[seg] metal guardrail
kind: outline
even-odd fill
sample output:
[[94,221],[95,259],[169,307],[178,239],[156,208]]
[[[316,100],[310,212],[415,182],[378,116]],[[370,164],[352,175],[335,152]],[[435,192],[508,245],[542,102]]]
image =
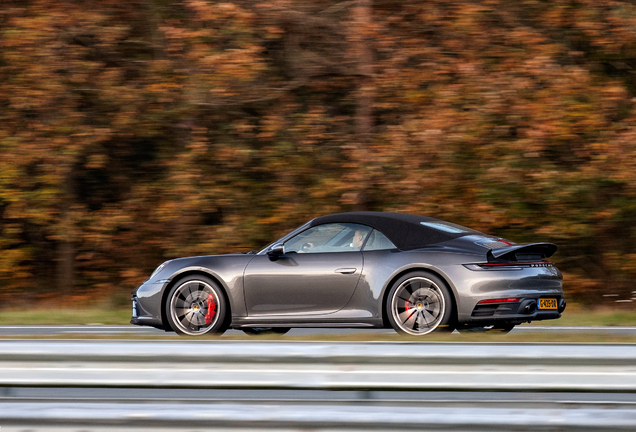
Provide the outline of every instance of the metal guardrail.
[[58,387],[204,389],[281,389],[403,391],[406,399],[412,391],[619,392],[634,393],[634,409],[599,409],[592,405],[583,409],[526,409],[408,406],[383,406],[247,403],[215,404],[136,404],[56,402],[0,402],[0,424],[83,424],[158,425],[169,426],[187,420],[190,427],[203,427],[211,418],[218,427],[268,426],[286,428],[342,428],[348,430],[382,429],[507,430],[636,430],[636,346],[604,344],[553,344],[346,343],[255,341],[0,341],[0,387]]
[[126,431],[135,426],[152,426],[202,428],[258,427],[267,430],[275,428],[290,428],[320,430],[398,430],[525,431],[604,431],[633,430],[636,423],[636,411],[592,409],[584,410],[543,409],[456,408],[434,407],[430,408],[394,406],[390,407],[314,405],[286,405],[264,404],[255,405],[221,404],[93,404],[84,403],[74,404],[63,403],[43,404],[19,403],[9,405],[0,402],[0,419],[3,425],[82,424],[81,430],[90,430],[86,425],[116,425]]
[[633,365],[636,358],[636,344],[624,344],[470,343],[369,342],[290,342],[268,341],[211,341],[207,340],[165,341],[37,340],[0,340],[0,361],[27,361],[40,360],[75,361],[180,362],[213,362],[217,361],[244,363],[256,362],[279,363],[319,363],[416,364],[434,363],[447,364],[473,364],[478,363],[501,364],[529,364],[533,363],[573,365]]
[[106,387],[252,388],[456,390],[610,391],[636,392],[636,345],[469,344],[371,343],[328,343],[180,341],[145,342],[59,341],[1,341],[0,346],[0,386],[81,386]]

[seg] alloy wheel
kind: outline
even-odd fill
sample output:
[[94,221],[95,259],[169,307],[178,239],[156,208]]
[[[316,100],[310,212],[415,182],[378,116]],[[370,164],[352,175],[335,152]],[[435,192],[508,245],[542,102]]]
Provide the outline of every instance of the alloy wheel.
[[403,332],[413,335],[422,335],[427,334],[435,330],[443,319],[446,307],[443,293],[437,284],[428,278],[417,276],[405,280],[399,285],[395,291],[391,301],[391,312],[395,322]]
[[219,298],[216,292],[207,282],[200,280],[189,280],[178,286],[171,297],[169,311],[171,315],[171,320],[176,326],[178,331],[184,334],[191,335],[201,335],[210,331],[215,325],[219,318]]

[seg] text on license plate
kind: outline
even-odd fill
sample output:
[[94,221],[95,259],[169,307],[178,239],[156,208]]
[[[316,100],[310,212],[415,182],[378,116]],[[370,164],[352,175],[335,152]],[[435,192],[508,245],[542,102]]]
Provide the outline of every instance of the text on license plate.
[[543,298],[538,300],[538,303],[539,309],[557,309],[557,299],[553,298]]

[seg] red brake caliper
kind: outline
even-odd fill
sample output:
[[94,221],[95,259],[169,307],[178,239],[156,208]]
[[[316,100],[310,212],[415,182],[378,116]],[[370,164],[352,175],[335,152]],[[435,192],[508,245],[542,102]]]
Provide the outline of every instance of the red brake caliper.
[[214,301],[214,297],[212,293],[209,293],[208,297],[206,301],[207,305],[207,312],[205,317],[206,323],[207,324],[211,324],[214,316],[215,314],[216,305]]
[[405,301],[405,312],[408,312],[410,310],[409,301]]

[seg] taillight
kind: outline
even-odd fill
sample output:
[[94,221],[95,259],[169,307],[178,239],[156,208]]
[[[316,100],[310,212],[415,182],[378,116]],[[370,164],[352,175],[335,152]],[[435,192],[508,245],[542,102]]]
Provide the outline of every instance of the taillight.
[[471,270],[520,270],[524,268],[553,267],[554,265],[553,263],[545,261],[538,261],[536,262],[500,262],[490,263],[468,264],[464,264],[465,267]]
[[488,299],[479,301],[478,304],[484,304],[503,303],[510,303],[519,302],[521,298],[499,298],[497,299]]

